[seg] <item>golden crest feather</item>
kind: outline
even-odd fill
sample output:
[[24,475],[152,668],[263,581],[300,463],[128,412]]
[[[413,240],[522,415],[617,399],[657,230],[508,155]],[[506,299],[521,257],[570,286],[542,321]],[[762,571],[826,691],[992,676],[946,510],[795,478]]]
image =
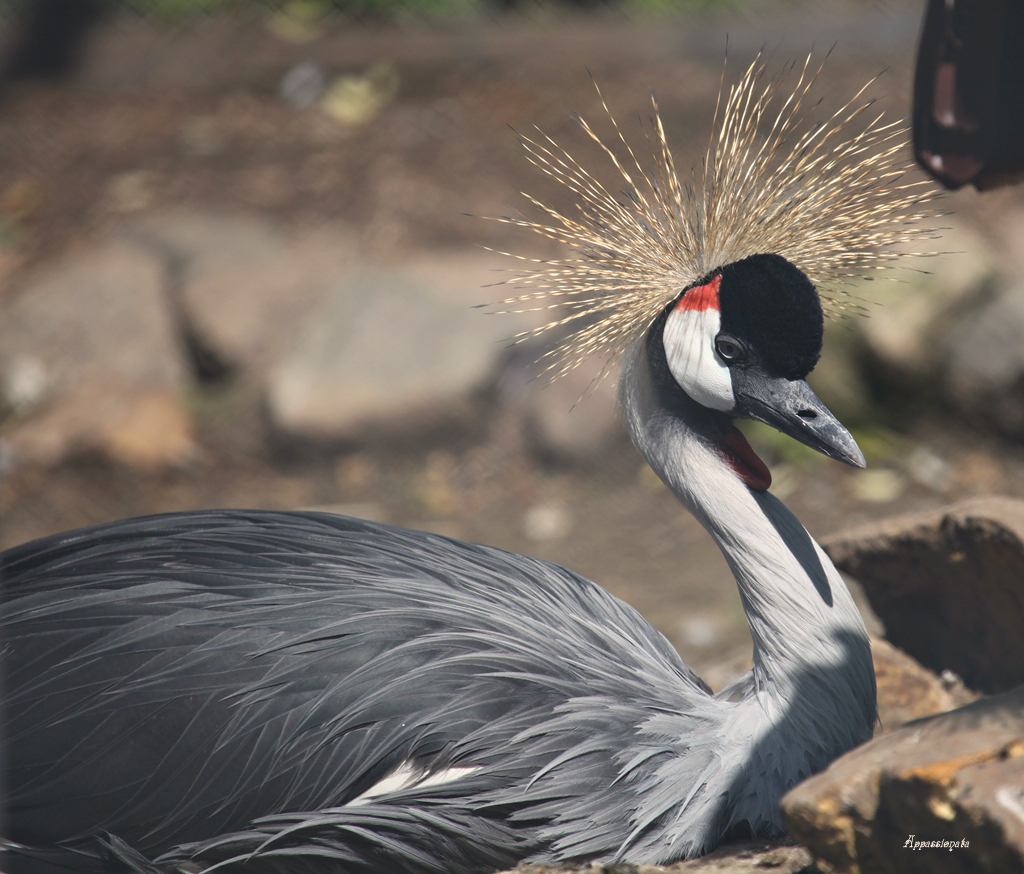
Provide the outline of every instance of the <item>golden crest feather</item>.
[[[568,326],[568,337],[549,354],[556,377],[595,353],[620,354],[680,292],[717,268],[755,254],[778,253],[803,271],[818,289],[827,313],[834,316],[850,305],[846,285],[906,255],[905,245],[936,234],[920,222],[937,214],[932,202],[941,194],[928,180],[903,178],[912,165],[906,141],[907,125],[871,112],[874,101],[862,99],[874,78],[824,122],[812,122],[810,93],[823,67],[812,71],[810,54],[799,69],[793,63],[767,82],[767,66],[759,55],[726,95],[702,169],[691,169],[691,182],[681,183],[652,92],[653,115],[648,138],[653,152],[653,170],[645,170],[601,97],[624,159],[580,118],[581,128],[612,163],[626,190],[616,197],[558,143],[538,130],[536,138],[521,137],[529,161],[576,196],[574,211],[569,215],[525,194],[544,217],[541,221],[505,216],[497,220],[522,227],[576,250],[574,257],[546,260],[501,253],[539,266],[518,273],[512,282],[529,290],[499,302],[500,312],[553,311],[553,318],[539,328],[517,336],[516,341]],[[788,90],[784,83],[794,74],[798,81]]]

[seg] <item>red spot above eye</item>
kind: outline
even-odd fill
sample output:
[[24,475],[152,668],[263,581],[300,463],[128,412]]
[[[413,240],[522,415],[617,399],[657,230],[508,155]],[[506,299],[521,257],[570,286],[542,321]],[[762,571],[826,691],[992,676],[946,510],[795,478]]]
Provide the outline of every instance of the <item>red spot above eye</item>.
[[710,309],[719,311],[719,290],[722,278],[720,273],[706,284],[689,289],[678,302],[675,308],[678,311],[695,311],[702,312]]

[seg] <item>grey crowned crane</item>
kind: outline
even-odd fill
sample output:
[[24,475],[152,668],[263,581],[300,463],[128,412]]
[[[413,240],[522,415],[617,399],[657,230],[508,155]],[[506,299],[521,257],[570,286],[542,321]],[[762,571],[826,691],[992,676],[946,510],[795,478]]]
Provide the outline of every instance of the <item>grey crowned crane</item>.
[[571,571],[537,560],[429,534],[325,514],[213,511],[135,519],[50,537],[2,554],[8,833],[3,869],[10,874],[202,872],[486,872],[526,860],[666,863],[700,854],[733,837],[781,835],[778,799],[788,788],[871,736],[876,717],[875,680],[865,626],[839,574],[798,521],[768,491],[771,474],[733,423],[736,418],[758,419],[837,460],[863,466],[860,449],[803,380],[818,360],[823,334],[822,290],[877,265],[923,232],[916,222],[931,195],[925,185],[903,181],[903,130],[866,116],[858,95],[823,126],[805,123],[807,95],[815,79],[805,64],[791,93],[757,61],[725,97],[720,125],[697,184],[681,185],[654,106],[654,174],[647,175],[619,134],[628,162],[603,145],[626,189],[615,198],[554,142],[542,136],[523,142],[534,161],[578,196],[578,212],[566,216],[546,207],[543,222],[507,219],[576,248],[568,260],[540,262],[520,279],[536,286],[508,304],[525,309],[550,294],[583,321],[562,350],[567,367],[595,350],[621,354],[620,402],[633,440],[652,468],[713,536],[735,576],[754,640],[753,672],[716,695],[635,611]]

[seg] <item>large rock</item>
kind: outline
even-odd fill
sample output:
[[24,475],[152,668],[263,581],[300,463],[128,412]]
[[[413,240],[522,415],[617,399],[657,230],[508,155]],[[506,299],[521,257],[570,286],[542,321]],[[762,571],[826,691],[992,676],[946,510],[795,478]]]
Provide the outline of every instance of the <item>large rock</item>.
[[[945,218],[949,226],[934,243],[935,249],[947,253],[939,257],[905,257],[896,265],[904,269],[898,274],[856,287],[852,295],[863,300],[865,319],[855,319],[850,324],[858,329],[885,376],[901,382],[919,383],[932,379],[943,367],[947,359],[951,332],[956,330],[964,312],[970,312],[984,291],[986,282],[994,271],[995,255],[985,238],[954,216]],[[927,243],[922,243],[920,249],[928,249]]]
[[975,700],[978,696],[952,676],[940,677],[888,642],[879,638],[872,638],[871,643],[873,662],[876,675],[879,722],[876,727],[875,736],[893,731],[909,721],[949,711]]
[[351,270],[355,257],[355,243],[350,234],[340,227],[328,226],[292,238],[280,249],[243,262],[213,266],[190,277],[183,294],[186,311],[197,331],[226,361],[258,379],[263,379],[274,364],[294,349],[303,327],[329,296],[339,277]]
[[73,254],[6,296],[0,318],[0,369],[9,416],[4,423],[4,441],[22,463],[55,464],[74,451],[101,451],[120,461],[148,466],[179,463],[193,452],[192,421],[182,399],[189,381],[189,369],[165,292],[163,266],[157,258],[123,242],[114,242],[89,251]]
[[1008,693],[976,702],[951,712],[917,721],[855,749],[786,794],[781,803],[789,831],[815,855],[820,870],[845,874],[882,874],[994,872],[1024,872],[1024,687]]
[[137,385],[114,381],[98,381],[72,393],[60,396],[44,406],[41,413],[18,421],[0,441],[12,451],[14,462],[52,467],[75,454],[97,452],[114,461],[134,467],[149,469],[184,465],[197,457],[194,421],[179,392],[164,387]]
[[938,674],[949,669],[961,677],[969,688],[991,692],[1004,690],[1024,682],[1024,531],[1024,500],[990,497],[963,502],[941,511],[892,518],[823,539],[822,545],[838,567],[860,582],[875,612],[885,625],[887,639]]
[[269,220],[243,215],[177,212],[150,217],[132,230],[131,238],[165,258],[177,304],[195,353],[211,366],[235,369],[259,382],[283,355],[291,352],[304,325],[330,295],[340,276],[350,271],[357,249],[350,231],[334,224],[289,235]]
[[949,350],[947,383],[951,397],[958,409],[973,420],[990,423],[1002,432],[1016,439],[1024,439],[1024,345],[1019,341],[1024,334],[1024,277],[998,287],[993,295],[964,317],[951,339]]
[[[940,258],[905,258],[897,265],[906,268],[900,282],[881,281],[857,286],[852,293],[863,300],[866,318],[851,321],[872,380],[897,396],[950,405],[972,421],[984,423],[1014,438],[1024,438],[1024,347],[1018,340],[1024,330],[1024,282],[1018,244],[1024,224],[1024,212],[1009,212],[998,233],[982,234],[953,216],[934,248],[944,251]],[[840,400],[851,393],[856,401],[861,379],[856,374],[828,383],[840,388]],[[995,252],[993,238],[1002,236],[1002,253]]]
[[1001,273],[1007,278],[990,282],[987,296],[965,314],[952,337],[948,358],[948,383],[952,402],[973,420],[992,424],[1000,431],[1018,440],[1024,437],[1024,348],[1020,341],[1024,321],[1024,210],[1008,202],[998,209],[998,219],[988,230],[988,236],[999,244]]
[[175,210],[148,215],[134,222],[125,233],[129,241],[171,262],[172,269],[181,271],[183,284],[198,280],[203,272],[226,265],[245,263],[274,256],[284,248],[288,239],[283,230],[275,223],[260,217],[236,213]]
[[[72,258],[8,299],[0,332],[0,413],[9,412],[4,436],[18,457],[53,464],[77,449],[97,448],[130,463],[150,464],[184,460],[193,450],[191,418],[179,399],[194,377],[238,376],[262,390],[272,422],[282,436],[349,442],[382,435],[419,435],[424,428],[438,427],[447,432],[480,416],[479,391],[493,387],[511,337],[538,324],[539,314],[494,315],[473,308],[494,301],[494,269],[509,266],[493,255],[410,256],[400,267],[360,262],[354,237],[339,225],[288,234],[270,221],[243,216],[178,211],[141,218],[111,243]],[[608,429],[606,396],[599,422],[581,415],[574,420],[589,445],[601,445]],[[572,441],[556,424],[557,439]]]
[[552,361],[543,354],[552,348],[548,343],[537,341],[522,344],[507,358],[501,380],[502,402],[518,413],[528,446],[543,460],[556,463],[588,466],[605,464],[608,452],[628,439],[618,408],[616,366],[609,367],[601,357],[591,357],[569,372],[554,379],[547,367]]
[[464,422],[474,414],[473,393],[494,380],[508,338],[535,321],[529,316],[485,314],[473,306],[489,301],[485,286],[494,260],[489,256],[418,257],[397,266],[363,265],[338,278],[323,306],[314,310],[300,332],[291,353],[282,357],[271,369],[268,379],[268,409],[275,425],[286,434],[303,439],[357,441],[380,430],[409,431]]
[[666,866],[615,864],[604,865],[587,863],[580,865],[523,865],[499,874],[689,874],[694,871],[703,874],[751,874],[768,871],[778,874],[803,874],[808,871],[813,859],[805,848],[772,841],[756,840],[739,842],[722,846],[708,854],[699,858]]

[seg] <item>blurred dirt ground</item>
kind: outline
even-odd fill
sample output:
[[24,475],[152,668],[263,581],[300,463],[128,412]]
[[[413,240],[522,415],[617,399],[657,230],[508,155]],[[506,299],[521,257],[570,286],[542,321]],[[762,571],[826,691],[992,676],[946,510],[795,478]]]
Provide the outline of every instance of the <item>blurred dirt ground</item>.
[[[304,45],[283,40],[257,18],[222,17],[172,30],[134,19],[115,19],[94,35],[81,70],[70,82],[11,84],[0,100],[0,294],[16,295],[23,279],[57,258],[168,207],[259,214],[299,228],[339,221],[350,227],[369,258],[399,261],[422,249],[457,252],[477,244],[542,256],[550,250],[495,223],[467,217],[506,214],[526,207],[517,192],[545,193],[545,184],[524,160],[512,129],[527,132],[533,123],[560,141],[581,143],[571,112],[605,123],[594,80],[629,138],[643,143],[635,117],[649,114],[649,88],[655,89],[671,143],[695,164],[706,144],[728,36],[730,70],[740,70],[762,45],[775,59],[800,58],[817,45],[820,56],[836,43],[823,75],[824,93],[845,99],[869,77],[885,70],[877,89],[896,116],[906,112],[919,11],[915,3],[751,5],[747,12],[644,24],[613,10],[588,18],[564,11],[446,25],[332,27]],[[559,468],[539,461],[493,397],[481,397],[481,427],[468,433],[336,450],[289,444],[274,434],[252,390],[241,382],[201,382],[190,402],[199,426],[200,457],[183,468],[144,473],[95,456],[77,456],[50,470],[8,465],[0,474],[0,544],[7,546],[60,530],[140,514],[223,506],[281,508],[332,507],[552,559],[594,579],[642,610],[700,672],[741,656],[747,631],[733,583],[713,544],[624,443],[597,464]],[[1024,450],[935,410],[904,417],[889,407],[885,431],[868,434],[875,470],[860,473],[765,446],[780,494],[816,536],[893,512],[928,508],[965,495],[991,492],[1024,497]],[[302,61],[317,65],[331,81],[342,75],[381,81],[387,95],[355,122],[282,99],[281,78]],[[948,205],[987,234],[997,234],[1003,210],[1021,208],[1020,193],[1006,191],[982,200],[969,192],[951,197]],[[915,450],[928,464],[907,466]],[[481,288],[481,303],[497,295]]]

